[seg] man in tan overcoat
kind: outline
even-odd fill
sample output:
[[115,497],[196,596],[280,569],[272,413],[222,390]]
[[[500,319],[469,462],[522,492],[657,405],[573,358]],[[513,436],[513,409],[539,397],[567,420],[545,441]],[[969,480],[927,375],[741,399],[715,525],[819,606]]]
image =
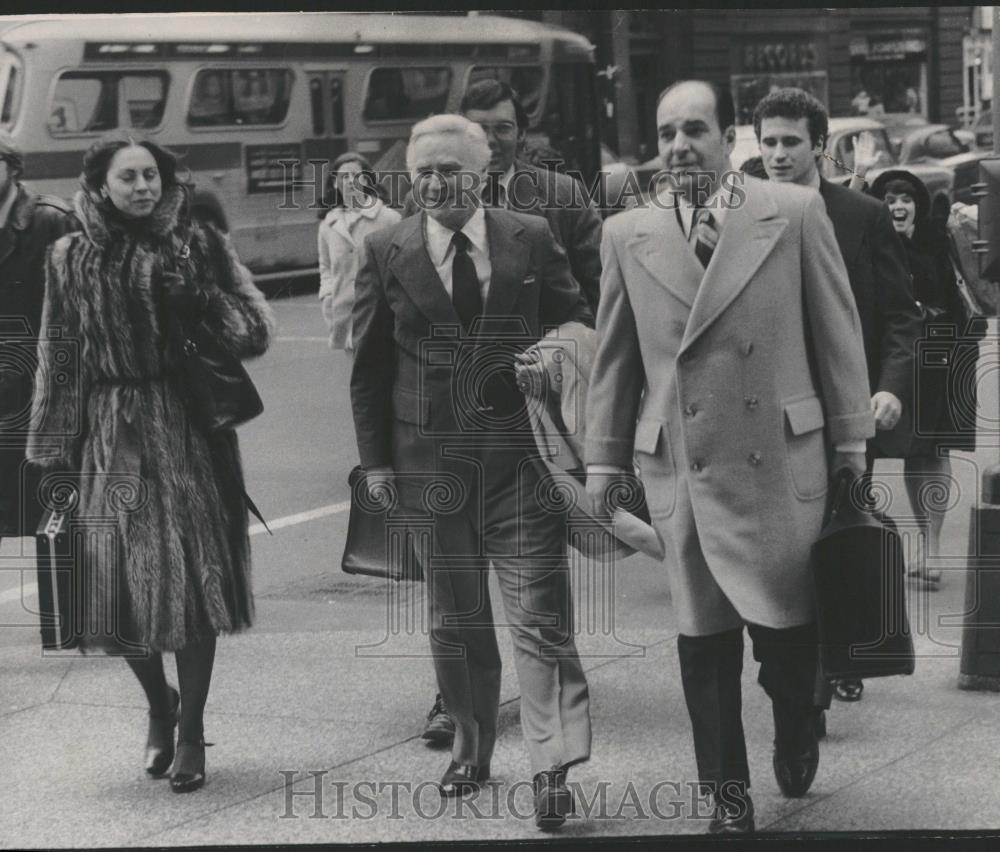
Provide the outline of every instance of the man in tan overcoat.
[[775,725],[774,772],[786,796],[802,796],[812,783],[818,762],[812,695],[816,668],[816,626],[809,553],[822,527],[830,472],[846,466],[859,474],[865,469],[865,439],[874,434],[860,326],[843,261],[819,194],[802,187],[772,184],[727,172],[735,134],[733,103],[728,91],[697,81],[683,81],[662,93],[657,110],[659,149],[673,186],[646,206],[610,218],[604,228],[598,350],[592,375],[587,415],[588,493],[600,505],[637,459],[654,525],[667,545],[670,587],[679,625],[679,658],[686,702],[692,722],[699,779],[716,799],[711,832],[753,831],[753,812],[741,715],[743,626],[748,628],[760,668],[759,681],[772,700]]

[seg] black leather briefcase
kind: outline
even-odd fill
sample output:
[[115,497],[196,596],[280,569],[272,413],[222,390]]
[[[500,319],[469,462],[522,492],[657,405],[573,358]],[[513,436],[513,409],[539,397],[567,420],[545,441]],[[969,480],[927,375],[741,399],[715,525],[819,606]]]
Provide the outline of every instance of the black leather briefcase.
[[893,675],[908,675],[914,672],[914,649],[908,621],[905,597],[905,570],[900,537],[892,521],[864,509],[857,480],[847,471],[842,471],[833,483],[830,518],[812,549],[812,557],[817,605],[821,664],[825,675],[832,679],[864,679]]
[[363,467],[357,466],[350,472],[348,482],[351,489],[351,504],[348,529],[342,563],[343,571],[350,574],[359,574],[393,579],[422,581],[424,577],[416,552],[429,547],[429,534],[422,532],[404,519],[390,518],[388,512],[369,498]]

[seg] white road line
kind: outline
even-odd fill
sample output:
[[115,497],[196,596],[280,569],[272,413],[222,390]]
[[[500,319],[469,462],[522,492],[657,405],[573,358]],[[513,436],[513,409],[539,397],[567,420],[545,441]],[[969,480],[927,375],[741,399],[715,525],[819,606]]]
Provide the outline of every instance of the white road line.
[[[350,509],[350,501],[344,501],[296,514],[268,521],[268,526],[274,531],[282,528],[304,523],[320,518],[344,512]],[[257,535],[267,532],[262,524],[253,524],[248,531],[250,535]]]
[[[350,508],[350,501],[345,501],[269,521],[269,525],[272,531],[308,522],[320,518],[342,513]],[[0,605],[36,597],[38,590],[37,584],[33,582],[28,582],[0,593]],[[248,531],[251,536],[267,532],[260,523],[251,526]],[[35,570],[32,568],[25,568],[21,570]]]

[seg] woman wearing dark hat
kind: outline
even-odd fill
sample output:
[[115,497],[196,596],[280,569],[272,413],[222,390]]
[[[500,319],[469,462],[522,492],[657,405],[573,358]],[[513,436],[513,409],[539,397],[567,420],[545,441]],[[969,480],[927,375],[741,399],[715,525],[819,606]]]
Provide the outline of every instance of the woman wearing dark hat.
[[908,435],[903,436],[897,428],[897,437],[905,437],[904,470],[907,491],[914,510],[926,530],[925,546],[919,549],[917,560],[910,573],[936,589],[942,572],[928,568],[928,561],[939,557],[941,527],[950,497],[951,469],[948,450],[974,451],[975,447],[976,401],[975,370],[980,334],[971,340],[965,327],[966,315],[949,255],[947,236],[941,227],[934,228],[929,217],[930,200],[927,190],[917,176],[905,170],[890,170],[879,174],[871,186],[871,194],[887,203],[894,226],[905,247],[915,297],[925,316],[925,338],[931,326],[952,326],[950,337],[954,339],[941,363],[923,364],[916,352],[914,394]]

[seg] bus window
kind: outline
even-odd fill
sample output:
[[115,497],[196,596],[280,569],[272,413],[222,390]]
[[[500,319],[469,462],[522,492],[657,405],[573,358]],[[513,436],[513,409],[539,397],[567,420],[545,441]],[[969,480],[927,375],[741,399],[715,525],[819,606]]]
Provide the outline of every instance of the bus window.
[[293,75],[289,69],[269,69],[235,70],[203,69],[196,75],[188,116],[189,126],[260,125],[280,124],[284,119],[289,107]]
[[333,76],[330,80],[330,92],[332,111],[332,131],[334,135],[343,135],[345,130],[343,80],[337,76]]
[[126,108],[130,127],[138,129],[149,129],[158,127],[161,122],[166,101],[166,79],[161,76],[142,76],[128,75],[121,78],[121,96]]
[[423,68],[375,68],[370,75],[363,116],[366,121],[411,121],[421,119],[445,109],[452,77],[451,69],[445,67]]
[[543,69],[537,66],[502,67],[492,66],[478,66],[472,69],[468,81],[468,86],[483,79],[496,79],[509,85],[517,94],[529,117],[536,118],[541,97],[544,77]]
[[[16,110],[19,80],[18,67],[10,63],[7,67],[8,72],[3,92],[2,110],[0,108],[0,125],[12,125],[16,117]],[[4,79],[0,71],[0,80]]]
[[76,133],[109,131],[119,126],[118,109],[120,87],[131,125],[140,128],[152,128],[160,123],[166,99],[168,78],[165,72],[104,72],[70,71],[61,75],[56,84],[49,112],[48,129],[54,135]]
[[314,136],[323,136],[325,128],[325,123],[323,109],[323,80],[321,76],[311,78],[309,85],[310,89],[310,98],[312,121],[312,130]]

